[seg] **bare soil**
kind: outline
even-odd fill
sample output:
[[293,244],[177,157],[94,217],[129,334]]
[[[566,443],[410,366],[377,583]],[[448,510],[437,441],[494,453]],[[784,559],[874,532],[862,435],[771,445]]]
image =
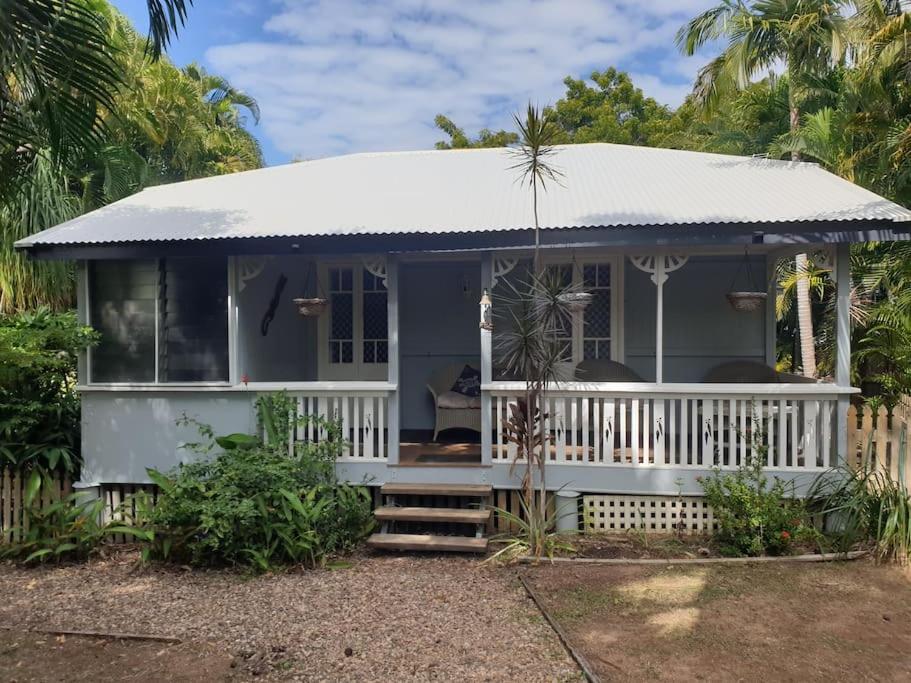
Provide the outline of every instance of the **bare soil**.
[[[574,548],[573,552],[560,552],[561,556],[570,557],[608,559],[691,559],[701,557],[723,557],[712,537],[693,534],[680,535],[643,533],[631,531],[627,533],[590,533],[568,537],[566,542]],[[809,543],[794,543],[791,548],[791,555],[819,553],[819,548]]]
[[[137,568],[137,553],[118,553],[86,564],[26,569],[0,564],[0,645],[0,680],[197,680],[253,680],[410,681],[414,680],[523,681],[579,680],[578,670],[517,580],[514,571],[480,566],[478,559],[447,556],[357,556],[335,568],[257,576],[228,571],[193,571],[161,566]],[[180,637],[181,644],[46,636],[29,631],[49,628]]]
[[15,631],[0,631],[0,671],[7,683],[23,683],[64,680],[75,682],[110,680],[133,681],[169,681],[187,683],[202,681],[232,680],[232,657],[209,646],[86,637]]
[[689,565],[667,566],[543,565],[528,570],[526,575],[550,614],[563,626],[570,640],[604,680],[848,680],[911,681],[911,578],[906,570],[858,561],[850,562],[803,564]]

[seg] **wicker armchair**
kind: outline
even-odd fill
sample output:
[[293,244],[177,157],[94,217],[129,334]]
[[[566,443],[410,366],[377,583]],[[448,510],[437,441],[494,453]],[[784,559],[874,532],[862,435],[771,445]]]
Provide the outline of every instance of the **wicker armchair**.
[[436,441],[440,432],[447,429],[462,428],[481,432],[481,397],[471,397],[452,391],[452,387],[467,363],[463,362],[445,367],[435,372],[427,383],[427,387],[433,397],[435,409],[435,424],[433,440]]

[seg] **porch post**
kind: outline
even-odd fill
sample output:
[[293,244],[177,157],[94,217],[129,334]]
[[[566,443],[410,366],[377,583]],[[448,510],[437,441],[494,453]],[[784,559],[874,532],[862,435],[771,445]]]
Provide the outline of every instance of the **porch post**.
[[[850,304],[851,277],[850,266],[850,244],[837,244],[836,249],[835,266],[836,288],[836,353],[835,376],[836,384],[841,390],[851,386],[850,369],[851,365]],[[849,396],[840,394],[837,401],[836,430],[836,443],[838,463],[845,462],[848,456],[847,429],[847,416],[849,405]]]
[[630,259],[634,266],[640,270],[649,274],[652,283],[656,285],[656,328],[655,347],[656,383],[663,383],[663,287],[669,276],[668,274],[682,267],[688,260],[688,256],[680,254],[668,254],[661,253],[648,255],[631,255]]
[[399,461],[400,423],[399,348],[399,327],[398,304],[399,300],[398,285],[398,261],[390,254],[387,258],[386,268],[388,343],[387,359],[388,377],[388,382],[395,387],[390,393],[388,403],[387,454],[388,465],[397,465]]
[[655,265],[655,271],[653,276],[656,286],[656,328],[655,351],[656,373],[656,383],[660,384],[663,383],[663,286],[666,279],[663,258],[657,258]]
[[[481,465],[490,465],[492,460],[492,403],[490,392],[482,389],[481,396]],[[491,330],[480,327],[481,375],[482,386],[489,384],[492,380],[492,334]],[[493,295],[493,254],[487,253],[482,256],[481,265],[481,291],[486,291]]]

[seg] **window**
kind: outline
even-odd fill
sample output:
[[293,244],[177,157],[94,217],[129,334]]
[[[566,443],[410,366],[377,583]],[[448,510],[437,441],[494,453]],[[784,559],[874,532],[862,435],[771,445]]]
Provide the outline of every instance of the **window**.
[[228,301],[227,264],[224,258],[189,258],[142,261],[94,261],[89,265],[89,321],[102,335],[101,343],[90,351],[90,382],[149,383],[227,381],[229,376],[227,307]]
[[100,343],[91,350],[91,382],[133,382],[142,383],[155,381],[155,327],[158,272],[156,261],[111,261],[107,262],[91,262],[89,269],[89,293],[90,324],[101,333]]
[[611,279],[611,265],[607,263],[585,264],[583,270],[583,289],[593,295],[592,301],[583,312],[582,331],[582,358],[586,360],[591,359],[611,359],[612,354],[611,345],[612,340],[611,317],[612,312],[611,299],[612,292]]
[[564,284],[572,283],[582,291],[592,294],[592,300],[582,313],[573,313],[572,328],[565,333],[566,338],[572,338],[572,362],[591,359],[617,359],[618,353],[613,318],[616,306],[616,289],[613,279],[616,275],[614,261],[607,259],[598,259],[569,264],[557,263],[547,266],[553,269],[559,269],[561,280]]
[[386,378],[386,365],[388,361],[388,315],[387,310],[388,296],[385,281],[359,265],[339,264],[323,267],[321,277],[328,285],[327,290],[330,303],[327,320],[320,319],[321,339],[325,339],[325,351],[321,353],[321,377],[325,379],[353,379],[380,380]]

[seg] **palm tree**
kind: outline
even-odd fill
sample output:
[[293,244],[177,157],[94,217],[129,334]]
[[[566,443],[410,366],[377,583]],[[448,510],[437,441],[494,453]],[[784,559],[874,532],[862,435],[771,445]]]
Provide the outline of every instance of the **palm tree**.
[[[103,90],[105,102],[84,102],[87,114],[80,126],[58,132],[57,120],[41,113],[40,87],[28,101],[19,90],[15,115],[22,114],[17,130],[28,137],[13,136],[14,143],[0,139],[0,158],[14,162],[18,176],[3,175],[5,193],[0,199],[0,314],[46,304],[57,310],[72,305],[73,269],[65,263],[27,262],[21,254],[13,253],[12,242],[137,191],[146,185],[256,168],[264,164],[258,141],[245,129],[243,111],[248,111],[258,120],[258,103],[219,77],[194,68],[180,70],[166,59],[150,60],[155,42],[138,34],[121,14],[101,0],[75,0],[65,4],[80,8],[95,7],[90,18],[80,16],[107,47],[117,81],[114,91]],[[55,23],[56,31],[71,18],[65,12]],[[0,4],[0,12],[10,11],[6,4]],[[76,33],[68,33],[67,41],[74,41]],[[53,112],[55,105],[49,100],[48,108]],[[0,127],[10,122],[5,117]]]
[[554,145],[560,131],[554,120],[553,111],[547,107],[543,110],[529,103],[527,107],[525,120],[521,119],[517,113],[513,118],[518,130],[519,142],[513,151],[518,160],[512,169],[520,172],[520,181],[530,186],[532,190],[535,237],[534,266],[536,275],[541,273],[540,250],[540,229],[538,213],[538,188],[545,192],[548,181],[556,181],[563,174],[549,163],[556,152]]
[[[0,4],[0,172],[6,180],[4,187],[8,194],[18,186],[12,179],[21,180],[35,150],[44,146],[58,163],[68,154],[78,154],[103,144],[103,109],[110,109],[121,82],[114,52],[108,39],[110,34],[108,19],[110,9],[105,0],[6,0]],[[151,28],[146,51],[156,60],[185,19],[192,0],[147,0]]]
[[[758,74],[771,71],[783,60],[787,73],[790,132],[796,133],[801,123],[801,103],[813,80],[843,58],[846,44],[846,25],[840,8],[848,3],[843,0],[723,0],[720,4],[702,13],[679,30],[676,39],[678,46],[689,57],[708,42],[727,38],[726,48],[699,72],[694,90],[697,101],[709,110],[716,106],[720,98],[748,86]],[[797,287],[803,373],[815,377],[816,363],[809,285],[802,277]],[[805,273],[810,269],[805,253],[794,258],[798,272]],[[791,151],[792,160],[800,160],[799,150]]]

